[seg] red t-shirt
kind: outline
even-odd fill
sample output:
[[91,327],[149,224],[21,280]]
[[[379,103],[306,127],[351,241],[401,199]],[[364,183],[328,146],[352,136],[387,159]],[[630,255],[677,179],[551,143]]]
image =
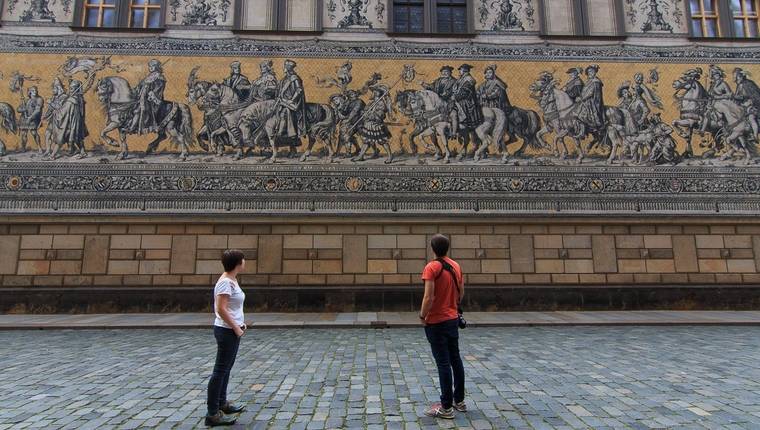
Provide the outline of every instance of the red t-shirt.
[[[422,277],[423,281],[430,280],[435,280],[434,300],[431,308],[425,319],[426,324],[434,324],[458,318],[458,289],[450,272],[444,269],[442,264],[435,260],[428,263],[423,270]],[[458,263],[447,257],[443,259],[450,264],[457,277],[458,284],[461,288],[463,281],[461,269]]]

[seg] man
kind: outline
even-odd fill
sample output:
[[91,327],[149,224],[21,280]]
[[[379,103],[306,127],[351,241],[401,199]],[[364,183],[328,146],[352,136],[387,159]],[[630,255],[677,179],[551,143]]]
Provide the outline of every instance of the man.
[[721,115],[714,107],[716,101],[723,100],[733,100],[733,92],[730,87],[725,81],[725,72],[719,66],[713,65],[709,66],[710,85],[708,91],[709,100],[699,133],[703,135],[706,131],[711,118],[715,121],[720,121]]
[[595,65],[590,65],[585,69],[587,80],[581,92],[577,117],[593,131],[598,131],[603,127],[605,120],[605,110],[603,98],[603,83],[597,76],[599,66]]
[[[477,141],[475,130],[484,120],[482,110],[478,99],[475,80],[470,74],[472,66],[468,64],[462,64],[458,69],[460,76],[455,83],[452,91],[456,106],[459,126],[464,132],[461,136],[465,149],[470,140]],[[459,159],[465,155],[463,152],[459,154]]]
[[640,96],[635,93],[630,82],[625,80],[618,89],[617,93],[619,100],[618,107],[623,110],[628,111],[634,123],[639,130],[644,128],[647,126],[646,121],[649,115],[650,111],[647,105]]
[[52,96],[49,98],[48,107],[43,119],[47,122],[47,126],[45,130],[45,137],[44,137],[46,149],[44,155],[55,160],[61,142],[59,137],[61,132],[57,127],[55,121],[55,116],[61,109],[67,96],[66,91],[60,79],[56,77],[53,82],[52,87]]
[[159,122],[157,117],[160,107],[164,100],[164,91],[166,84],[166,79],[163,74],[161,64],[157,59],[153,59],[148,62],[148,69],[149,73],[138,85],[135,90],[137,97],[137,103],[130,127],[132,131],[138,134],[144,134],[156,132]]
[[278,130],[278,134],[283,137],[292,138],[303,137],[306,133],[305,96],[303,83],[301,79],[295,71],[296,63],[291,60],[285,60],[284,67],[285,75],[279,84],[278,105],[278,117],[279,121]]
[[388,153],[384,164],[391,164],[393,160],[393,154],[389,145],[391,134],[385,121],[387,116],[393,114],[393,110],[390,99],[389,94],[390,89],[384,85],[375,85],[370,88],[372,92],[372,96],[369,103],[364,111],[363,120],[359,132],[362,138],[362,146],[359,154],[353,161],[364,161],[366,152],[371,145],[374,149],[375,155],[379,155],[377,147],[380,146]]
[[43,99],[39,96],[37,87],[33,86],[28,91],[28,99],[22,102],[18,109],[20,116],[19,127],[21,148],[22,152],[26,152],[28,134],[31,134],[34,141],[37,146],[39,152],[42,153],[43,149],[40,141],[40,137],[38,133],[38,129],[41,123],[44,103]]
[[736,86],[733,96],[734,100],[745,108],[745,109],[756,140],[758,137],[758,126],[757,115],[760,110],[760,89],[756,83],[749,78],[749,73],[740,68],[735,68],[733,72]]
[[277,98],[278,90],[278,82],[273,67],[273,62],[270,60],[265,60],[260,63],[260,76],[251,84],[250,96],[253,102],[268,100],[273,100]]
[[458,115],[451,115],[451,113],[455,111],[455,103],[453,99],[453,88],[456,82],[456,79],[452,77],[453,66],[445,65],[440,70],[440,76],[431,84],[420,82],[421,86],[425,89],[435,92],[446,104],[446,110],[443,115],[452,119],[452,135],[458,132]]
[[77,80],[72,80],[70,84],[69,92],[56,116],[56,127],[60,130],[61,134],[59,140],[69,144],[73,153],[77,148],[79,152],[78,158],[83,158],[87,156],[84,144],[84,140],[88,135],[88,131],[85,122],[85,103],[82,92],[82,83]]
[[238,96],[238,99],[242,102],[248,101],[250,97],[252,85],[247,77],[241,73],[241,63],[238,61],[233,61],[230,65],[230,76],[224,79],[223,84],[233,89]]
[[350,156],[359,151],[359,143],[357,142],[356,135],[360,126],[360,122],[366,106],[365,102],[360,98],[357,91],[348,89],[344,95],[336,95],[332,100],[340,122],[340,127],[339,146],[336,152],[340,153],[340,147],[344,146],[346,150],[345,156]]
[[573,101],[578,101],[581,95],[584,85],[584,83],[579,75],[582,73],[582,69],[579,67],[574,67],[567,70],[566,74],[570,75],[569,81],[565,85],[563,89]]
[[634,76],[634,82],[633,89],[638,97],[639,97],[646,103],[650,103],[659,109],[663,109],[664,107],[661,98],[651,89],[644,83],[644,77],[641,72],[637,72]]
[[496,74],[497,65],[493,64],[486,67],[484,74],[485,81],[478,86],[477,91],[481,106],[502,109],[506,114],[511,106],[507,92],[507,84],[500,78]]
[[460,356],[458,342],[458,307],[464,295],[464,284],[461,269],[458,263],[447,256],[450,244],[449,240],[445,235],[437,234],[432,237],[430,244],[436,258],[425,266],[422,275],[425,290],[419,317],[424,325],[426,337],[430,344],[433,356],[437,366],[441,391],[441,402],[434,404],[424,413],[428,416],[447,419],[454,419],[454,409],[466,413],[465,394],[465,377],[463,363]]

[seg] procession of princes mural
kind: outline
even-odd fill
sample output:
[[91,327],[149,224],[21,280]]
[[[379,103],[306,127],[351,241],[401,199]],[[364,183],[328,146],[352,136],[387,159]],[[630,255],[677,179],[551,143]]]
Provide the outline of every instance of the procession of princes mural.
[[[80,160],[96,158],[101,162],[144,162],[152,157],[211,162],[364,163],[440,164],[455,163],[668,165],[685,164],[756,164],[759,132],[760,91],[747,67],[685,66],[673,82],[662,82],[658,68],[628,67],[630,77],[605,71],[606,64],[587,64],[541,71],[526,88],[510,86],[511,63],[478,64],[440,62],[435,65],[437,76],[418,72],[414,63],[400,63],[397,72],[364,70],[363,76],[354,80],[355,65],[346,59],[336,67],[303,72],[296,60],[257,60],[258,76],[249,75],[251,63],[229,62],[226,76],[214,65],[193,67],[186,80],[184,97],[170,97],[165,69],[172,65],[152,58],[139,66],[141,78],[130,81],[124,72],[135,68],[106,57],[69,57],[49,79],[18,71],[2,76],[19,102],[0,102],[0,128],[7,133],[0,142],[0,161]],[[144,151],[130,151],[130,141],[150,139]],[[85,100],[89,92],[96,96],[99,107]],[[87,125],[98,115],[97,129]],[[321,97],[310,94],[316,88]]]

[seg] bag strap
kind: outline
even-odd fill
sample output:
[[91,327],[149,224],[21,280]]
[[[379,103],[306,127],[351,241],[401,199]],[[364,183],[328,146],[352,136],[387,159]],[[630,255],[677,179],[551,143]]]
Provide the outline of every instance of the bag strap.
[[442,258],[435,258],[441,264],[442,268],[441,272],[439,274],[436,279],[443,273],[443,270],[446,270],[451,276],[454,282],[457,289],[457,302],[460,302],[459,298],[461,294],[461,291],[458,282],[457,276],[453,270],[452,266]]

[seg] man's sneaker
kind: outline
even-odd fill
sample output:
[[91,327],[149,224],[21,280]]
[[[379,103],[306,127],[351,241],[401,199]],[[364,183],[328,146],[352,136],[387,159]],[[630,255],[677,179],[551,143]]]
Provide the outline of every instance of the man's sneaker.
[[245,410],[245,406],[239,405],[241,406],[230,404],[232,403],[227,402],[219,408],[225,414],[234,414],[243,412]]
[[230,417],[225,415],[220,411],[216,415],[210,416],[208,414],[205,418],[205,425],[210,427],[219,426],[229,426],[235,424],[237,417]]
[[444,409],[441,403],[434,403],[429,409],[425,411],[425,415],[430,417],[446,419],[454,419],[455,417],[454,412],[454,408]]
[[467,407],[464,401],[460,402],[455,402],[453,405],[453,406],[457,411],[462,412],[467,412]]

